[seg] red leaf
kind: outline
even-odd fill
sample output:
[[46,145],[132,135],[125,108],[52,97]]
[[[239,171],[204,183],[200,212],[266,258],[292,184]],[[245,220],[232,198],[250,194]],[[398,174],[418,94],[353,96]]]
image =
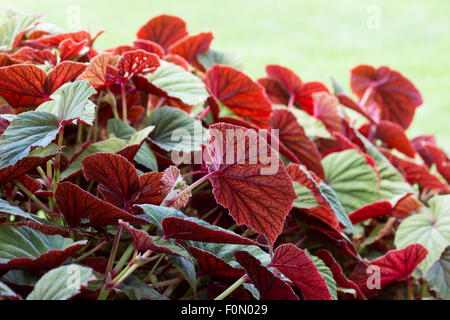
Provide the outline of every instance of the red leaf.
[[423,205],[419,201],[415,199],[413,193],[407,193],[401,197],[396,200],[394,205],[389,201],[386,200],[378,201],[360,208],[349,214],[349,217],[352,223],[355,224],[371,218],[375,218],[383,216],[393,216],[397,218],[404,218],[408,216],[411,212],[415,211]]
[[152,41],[148,40],[140,39],[138,39],[133,42],[133,44],[135,48],[144,50],[150,53],[151,53],[155,54],[159,56],[159,58],[163,58],[164,54],[164,51],[162,47],[158,44]]
[[272,110],[271,105],[266,96],[262,87],[255,83],[245,74],[231,67],[222,65],[215,65],[204,74],[203,80],[210,91],[214,96],[239,116],[248,118],[253,121],[260,121],[263,119],[268,119]]
[[209,178],[213,187],[213,193],[217,202],[223,206],[229,209],[231,215],[239,225],[245,224],[262,234],[266,235],[272,245],[282,230],[286,217],[289,212],[296,197],[291,181],[282,162],[274,150],[255,131],[232,125],[220,123],[209,126],[211,138],[208,145],[208,150],[211,157],[211,162],[207,164],[209,173],[215,173]]
[[437,165],[436,166],[438,171],[444,178],[448,182],[450,182],[450,160],[447,156],[445,152],[437,146],[434,140],[434,136],[421,136],[416,138],[412,142],[413,146],[420,155],[425,162],[429,168],[433,163]]
[[244,267],[248,276],[260,293],[260,300],[299,300],[292,289],[289,284],[277,277],[270,271],[268,269],[261,265],[260,261],[255,258],[245,251],[239,251],[234,254],[238,263]]
[[380,67],[377,69],[368,65],[360,65],[351,70],[351,86],[352,90],[360,99],[364,99],[361,107],[369,108],[374,102],[380,108],[381,114],[381,119],[391,121],[400,125],[405,129],[409,127],[415,112],[415,108],[422,104],[422,98],[419,92],[412,82],[398,72],[392,70],[385,66]]
[[[171,166],[166,169],[161,179],[162,184],[161,188],[162,194],[166,195],[168,198],[172,198],[176,197],[178,193],[182,192],[186,185],[182,177],[179,169],[175,166]],[[188,192],[183,195],[173,202],[169,202],[171,207],[177,208],[181,208],[185,207],[191,197],[191,193]]]
[[143,26],[138,30],[137,34],[137,38],[140,39],[149,40],[158,43],[166,51],[171,44],[184,37],[188,35],[186,28],[186,23],[181,19],[177,17],[168,15],[161,15],[151,19]]
[[90,84],[96,89],[101,88],[110,84],[107,80],[107,67],[111,64],[115,64],[116,57],[111,57],[109,53],[101,53],[95,57],[91,60],[89,65],[84,73],[79,76],[78,80],[85,80],[83,79],[89,80]]
[[37,64],[45,64],[47,63],[53,66],[57,64],[57,55],[50,50],[39,50],[28,47],[23,47],[14,53],[15,54],[10,55],[11,58],[20,60],[28,63]]
[[300,290],[304,299],[307,300],[332,300],[332,297],[328,289],[326,282],[315,265],[305,252],[292,244],[285,244],[280,246],[276,249],[271,263],[269,266],[275,267],[295,284]]
[[[357,266],[350,276],[350,279],[356,283],[364,293],[366,296],[370,297],[376,295],[378,291],[385,287],[390,283],[394,281],[406,280],[412,273],[420,262],[424,260],[428,254],[428,250],[420,244],[414,243],[402,249],[389,251],[384,255],[368,263],[362,262]],[[369,288],[368,284],[372,284],[369,277],[374,274],[374,270],[379,272],[380,279],[379,288]]]
[[189,64],[185,59],[178,55],[172,54],[168,54],[164,56],[164,60],[168,62],[170,62],[177,65],[181,67],[187,71],[189,71]]
[[384,156],[388,158],[391,163],[403,174],[409,184],[410,183],[412,185],[416,183],[425,188],[441,191],[450,192],[450,187],[446,184],[441,181],[437,176],[429,172],[429,169],[424,166],[425,165],[418,164],[412,161],[400,158],[391,153],[389,150],[380,148],[380,150]]
[[119,60],[117,65],[119,72],[120,78],[120,83],[124,83],[133,77],[138,74],[142,74],[142,75],[153,72],[160,65],[158,56],[154,54],[147,52],[143,50],[136,50],[124,53]]
[[372,218],[380,217],[381,216],[392,215],[392,204],[388,201],[384,200],[382,201],[378,201],[360,208],[349,214],[349,217],[352,223],[355,224],[366,220]]
[[32,43],[44,45],[46,47],[54,47],[58,46],[65,40],[70,39],[74,41],[75,42],[81,42],[87,40],[89,44],[92,42],[91,36],[89,32],[83,30],[71,33],[65,33],[54,35],[45,36],[29,41]]
[[389,147],[394,148],[403,153],[409,157],[414,158],[415,156],[415,151],[412,145],[407,137],[403,128],[399,125],[395,123],[385,120],[381,120],[376,126],[376,137],[386,143]]
[[257,83],[263,87],[268,97],[273,104],[277,104],[288,105],[290,97],[289,94],[283,86],[277,81],[273,79],[269,78],[261,78],[257,80]]
[[24,65],[14,65],[2,68],[0,68],[0,94],[11,106],[15,107],[36,106],[48,99],[49,95],[46,94],[44,87],[44,83],[47,75],[42,69],[34,65],[22,64]]
[[393,211],[392,215],[397,218],[403,218],[407,217],[411,213],[418,210],[419,208],[423,206],[423,204],[415,198],[413,193],[408,193],[398,199],[393,207]]
[[28,175],[23,175],[19,180],[20,183],[28,190],[33,193],[37,192],[37,191],[41,190],[42,186],[42,184]]
[[65,40],[64,40],[59,44],[59,48],[61,61],[64,61],[69,59],[75,56],[80,53],[83,48],[88,44],[88,40],[84,40],[79,42],[73,41],[73,40],[69,38]]
[[314,172],[324,180],[325,174],[321,162],[321,156],[315,144],[307,136],[303,128],[298,122],[295,116],[289,110],[274,110],[271,117],[270,122],[271,128],[275,129],[279,129],[279,137],[281,144],[289,150],[296,156],[297,160],[296,162],[303,164],[310,170]]
[[349,288],[356,290],[356,299],[360,300],[364,300],[365,298],[363,294],[357,285],[346,277],[341,266],[338,264],[330,252],[324,249],[321,249],[317,251],[316,250],[315,255],[320,258],[331,271],[338,287]]
[[86,68],[86,64],[69,61],[66,61],[59,64],[49,72],[45,80],[44,87],[46,93],[49,97],[54,91],[67,82],[74,81]]
[[202,225],[194,221],[176,217],[167,217],[162,220],[162,226],[165,238],[173,238],[177,239],[220,243],[237,244],[254,245],[258,246],[259,244],[251,240],[235,234],[221,230],[211,228]]
[[72,228],[80,226],[99,226],[117,224],[119,219],[135,224],[148,224],[146,220],[138,218],[119,208],[99,199],[75,185],[69,182],[58,183],[55,195],[57,205],[64,216],[68,225]]
[[135,202],[135,204],[143,204],[145,203],[159,205],[165,199],[165,195],[162,191],[162,184],[161,180],[163,176],[163,173],[157,172],[150,172],[139,176],[140,188],[140,193],[139,197]]
[[133,227],[127,222],[119,220],[119,224],[123,226],[131,236],[133,240],[136,245],[136,249],[134,250],[140,251],[151,250],[155,252],[165,253],[168,254],[180,256],[168,248],[156,245],[154,243],[151,236],[146,232],[142,230],[139,230]]
[[344,94],[338,94],[337,97],[339,101],[340,104],[353,110],[364,116],[366,118],[372,123],[376,123],[375,122],[370,115],[366,112],[352,99],[348,96]]
[[301,79],[294,72],[288,68],[282,66],[276,65],[267,65],[266,68],[266,72],[269,78],[275,80],[287,91],[288,95],[294,98],[294,101],[298,103],[302,109],[311,114],[313,109],[313,104],[312,93],[324,91],[328,93],[328,89],[321,83],[317,82],[313,82],[303,83]]
[[337,98],[329,94],[324,92],[323,92],[313,94],[313,116],[323,122],[328,131],[332,132],[336,132],[340,133],[344,131],[343,128],[343,118],[339,115],[338,106],[338,102]]
[[13,107],[29,107],[36,106],[48,100],[50,95],[59,87],[66,82],[74,80],[86,68],[84,64],[73,62],[64,62],[59,64],[47,74],[40,68],[34,65],[26,64],[21,64],[0,68],[0,93],[8,102]]
[[87,157],[82,160],[83,172],[85,177],[88,181],[93,180],[99,182],[99,186],[98,188],[104,199],[117,207],[125,209],[129,203],[133,203],[139,195],[140,187],[140,181],[135,168],[129,161],[120,155],[108,153],[97,153]]
[[4,185],[8,182],[21,177],[25,174],[37,167],[45,163],[55,155],[51,155],[44,157],[27,157],[18,161],[16,164],[0,169],[0,185]]
[[230,266],[229,264],[214,255],[202,250],[196,248],[191,246],[189,249],[192,254],[198,261],[200,269],[203,274],[211,276],[212,278],[216,278],[230,280],[237,280],[245,274],[244,270]]
[[196,60],[197,56],[207,51],[208,50],[213,39],[213,34],[210,32],[203,32],[196,35],[191,35],[178,41],[171,46],[168,51],[169,54],[175,54],[180,56],[184,58],[187,62],[192,63]]
[[292,180],[297,182],[302,185],[308,188],[312,193],[316,199],[320,206],[312,208],[306,209],[301,209],[308,214],[313,216],[321,220],[327,225],[335,230],[340,231],[339,221],[330,205],[327,200],[322,194],[316,183],[320,183],[321,181],[314,173],[306,171],[307,169],[299,165],[291,164],[286,167],[288,173]]

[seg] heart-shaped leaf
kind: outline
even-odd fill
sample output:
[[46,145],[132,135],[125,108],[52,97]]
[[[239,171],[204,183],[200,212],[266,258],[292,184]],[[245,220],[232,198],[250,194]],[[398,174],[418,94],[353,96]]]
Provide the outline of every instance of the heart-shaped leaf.
[[352,90],[363,102],[363,107],[368,108],[373,104],[377,105],[381,112],[381,119],[391,121],[400,125],[405,129],[408,128],[413,118],[416,108],[422,104],[422,98],[418,90],[408,79],[398,72],[383,66],[376,69],[368,65],[360,65],[351,70],[351,86]]
[[428,250],[417,242],[402,249],[389,251],[384,255],[368,263],[364,262],[360,262],[350,276],[350,279],[356,283],[366,296],[370,297],[377,294],[379,290],[385,287],[390,283],[394,281],[406,280],[413,272],[419,264],[427,256]]
[[55,139],[61,127],[60,123],[56,116],[48,112],[42,111],[30,111],[19,114],[11,123],[0,138],[0,167],[2,169],[15,164],[20,160],[28,156],[32,149],[36,147],[46,147]]
[[277,248],[270,266],[275,267],[295,284],[300,290],[304,299],[307,300],[331,300],[332,298],[326,282],[313,262],[308,256],[306,252],[298,248],[292,244],[284,244]]
[[40,68],[34,65],[26,64],[18,64],[3,68],[0,68],[0,95],[4,97],[12,107],[27,107],[36,106],[48,100],[51,94],[62,85],[77,78],[86,68],[85,64],[68,61],[59,64],[47,74]]
[[208,95],[204,83],[196,76],[177,65],[160,59],[160,67],[150,74],[146,75],[146,79],[154,86],[163,91],[167,96],[180,99],[183,102],[189,105],[195,105],[203,103],[207,99]]
[[268,119],[272,110],[270,103],[267,98],[262,87],[253,81],[246,75],[242,72],[228,66],[220,65],[215,65],[205,73],[203,80],[213,96],[239,116],[258,122]]
[[296,197],[291,180],[282,162],[274,150],[268,145],[266,141],[255,132],[242,127],[220,123],[209,126],[211,139],[208,145],[208,149],[210,156],[210,162],[206,164],[211,175],[210,180],[213,187],[213,193],[217,202],[223,206],[229,209],[230,214],[239,225],[246,224],[258,232],[266,235],[272,245],[282,230],[286,217],[289,212]]
[[43,111],[51,113],[55,115],[60,123],[64,124],[74,122],[75,124],[80,121],[88,125],[92,125],[95,117],[95,104],[89,100],[89,97],[96,93],[96,92],[87,80],[80,80],[72,83],[67,83],[56,90],[49,98],[53,99],[42,104],[35,110],[39,111]]
[[186,23],[181,19],[177,17],[168,15],[161,15],[151,19],[137,31],[137,37],[139,39],[149,40],[160,44],[166,51],[169,47],[169,46],[178,40],[188,35],[186,28]]
[[346,151],[336,152],[328,155],[322,161],[328,185],[335,191],[340,201],[348,213],[379,199],[379,181],[376,173],[363,156],[359,154],[357,150],[344,150]]
[[83,190],[79,187],[69,182],[64,182],[57,185],[55,197],[58,207],[64,216],[68,225],[72,228],[83,226],[117,225],[119,219],[136,224],[145,224],[147,221],[134,216],[123,210],[97,198],[91,194]]
[[138,198],[140,189],[140,183],[138,175],[133,165],[126,159],[119,155],[108,153],[96,153],[84,158],[82,161],[84,177],[89,181],[92,180],[99,182],[98,190],[106,201],[120,208],[128,208],[128,203],[132,203]]
[[430,208],[422,208],[420,213],[412,215],[404,220],[400,225],[395,236],[395,245],[399,248],[404,248],[413,243],[418,243],[424,246],[429,252],[427,258],[418,266],[425,274],[433,263],[438,260],[441,254],[450,243],[450,195],[436,196],[429,201]]
[[169,54],[175,54],[180,56],[184,58],[187,62],[191,63],[195,62],[196,59],[199,54],[202,54],[208,50],[211,43],[213,39],[213,34],[210,32],[204,32],[196,35],[192,35],[184,38],[178,41],[172,45],[169,49]]

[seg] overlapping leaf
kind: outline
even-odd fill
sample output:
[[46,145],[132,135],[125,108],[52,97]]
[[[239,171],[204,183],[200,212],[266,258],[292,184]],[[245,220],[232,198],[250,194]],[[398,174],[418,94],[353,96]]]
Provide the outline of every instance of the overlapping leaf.
[[300,290],[304,299],[307,300],[331,300],[332,298],[326,282],[313,262],[304,251],[291,244],[284,244],[277,248],[272,261],[270,265],[276,268],[293,282]]
[[213,193],[218,203],[229,209],[230,214],[239,225],[246,224],[258,232],[267,236],[272,245],[282,230],[285,219],[296,197],[291,180],[282,162],[274,150],[256,132],[237,126],[221,123],[210,126],[210,133],[211,139],[208,145],[210,160],[207,164],[209,173],[214,173],[210,178],[213,189]]

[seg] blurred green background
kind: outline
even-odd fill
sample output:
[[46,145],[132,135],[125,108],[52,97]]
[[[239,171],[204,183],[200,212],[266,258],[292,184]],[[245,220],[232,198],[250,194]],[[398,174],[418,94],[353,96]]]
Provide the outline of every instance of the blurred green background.
[[254,78],[263,76],[265,65],[275,63],[290,67],[306,81],[318,80],[330,85],[328,75],[334,75],[348,90],[349,84],[349,70],[358,64],[386,65],[401,72],[414,82],[423,95],[424,103],[417,111],[415,121],[408,131],[410,138],[420,134],[435,134],[439,143],[448,151],[450,147],[450,100],[448,96],[450,85],[450,0],[357,0],[280,0],[225,0],[119,0],[0,0],[1,7],[12,6],[27,12],[45,12],[48,21],[69,29],[75,26],[101,28],[106,30],[97,43],[101,49],[120,44],[130,44],[140,26],[153,16],[165,13],[181,16],[187,23],[189,32],[213,31],[215,37],[212,46],[218,49],[235,53],[243,60],[246,72]]

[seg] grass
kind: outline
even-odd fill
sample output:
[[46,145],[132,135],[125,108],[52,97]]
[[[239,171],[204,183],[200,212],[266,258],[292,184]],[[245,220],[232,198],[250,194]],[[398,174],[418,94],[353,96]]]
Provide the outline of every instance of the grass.
[[[130,0],[122,1],[100,0],[57,1],[51,0],[2,0],[2,6],[10,5],[28,12],[44,12],[49,21],[64,27],[76,20],[70,13],[79,10],[81,26],[105,28],[106,32],[96,43],[101,49],[132,41],[138,28],[153,16],[163,13],[178,15],[187,21],[190,33],[210,30],[214,32],[213,46],[218,49],[233,52],[242,58],[247,72],[254,78],[263,76],[265,65],[273,63],[284,65],[294,69],[305,81],[318,80],[329,84],[328,75],[333,75],[348,88],[349,70],[358,64],[387,65],[401,72],[414,82],[424,96],[424,105],[418,108],[415,121],[408,131],[410,137],[422,134],[435,134],[439,143],[450,151],[450,100],[447,95],[450,82],[450,23],[448,17],[450,10],[450,0],[423,1],[419,0],[340,0],[322,0],[318,1],[294,0],[275,1],[271,0],[229,0],[225,1],[211,0]],[[368,24],[375,15],[371,9],[379,12],[379,29],[369,28]]]

